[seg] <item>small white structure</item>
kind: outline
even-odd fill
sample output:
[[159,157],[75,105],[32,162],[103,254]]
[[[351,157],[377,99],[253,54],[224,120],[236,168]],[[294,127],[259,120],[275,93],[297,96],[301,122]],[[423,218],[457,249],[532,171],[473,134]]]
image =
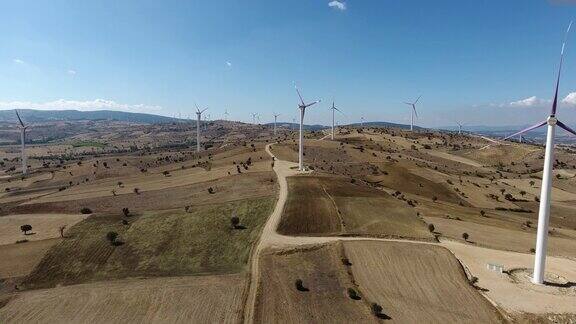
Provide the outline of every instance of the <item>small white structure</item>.
[[489,263],[487,265],[487,269],[493,271],[497,272],[501,274],[504,272],[504,267],[502,265]]

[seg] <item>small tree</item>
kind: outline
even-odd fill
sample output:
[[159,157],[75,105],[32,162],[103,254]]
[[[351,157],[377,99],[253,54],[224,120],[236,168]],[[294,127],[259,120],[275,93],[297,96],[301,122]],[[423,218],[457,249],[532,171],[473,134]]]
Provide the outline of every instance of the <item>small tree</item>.
[[435,229],[435,226],[432,224],[430,224],[429,223],[428,228],[431,233],[434,233]]
[[372,303],[371,306],[371,311],[374,316],[378,317],[382,316],[383,307],[376,303]]
[[469,234],[465,232],[465,233],[462,234],[462,238],[466,241],[468,241],[469,235]]
[[303,281],[301,279],[297,279],[295,282],[295,286],[298,291],[308,291],[308,290],[305,286],[304,288]]
[[362,298],[358,295],[358,294],[356,290],[352,288],[348,288],[347,292],[349,297],[354,300],[358,300]]
[[83,207],[80,212],[82,213],[80,214],[91,214],[92,212],[93,211],[89,208],[85,207]]
[[535,181],[534,180],[530,180],[529,183],[532,188],[535,184]]
[[235,214],[234,213],[230,220],[231,222],[232,228],[235,229],[239,227],[240,221],[239,217]]
[[133,189],[134,193],[138,195],[140,192],[139,188],[135,188]]
[[59,231],[61,238],[64,238],[64,231],[66,227],[66,225],[61,226],[59,227]]
[[432,199],[433,202],[435,202],[439,199],[435,196],[433,196]]
[[114,232],[115,231],[111,231],[106,234],[106,239],[113,245],[117,244],[116,243],[117,237],[118,237],[118,233]]
[[481,210],[480,213],[482,217],[485,217],[486,213],[484,210]]
[[129,216],[130,212],[128,208],[126,207],[125,206],[122,210],[124,216],[127,217]]
[[522,190],[521,192],[520,190],[520,194],[523,198],[526,194],[526,191]]
[[21,225],[20,228],[23,233],[24,231],[24,235],[28,235],[28,233],[26,233],[32,230],[32,226],[28,224],[24,224],[26,225]]

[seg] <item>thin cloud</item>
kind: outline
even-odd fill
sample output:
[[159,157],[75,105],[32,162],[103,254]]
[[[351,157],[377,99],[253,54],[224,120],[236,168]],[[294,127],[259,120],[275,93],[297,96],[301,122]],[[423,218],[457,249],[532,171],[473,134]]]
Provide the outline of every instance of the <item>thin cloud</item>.
[[328,6],[334,9],[336,9],[342,11],[347,10],[346,3],[342,1],[339,1],[335,0],[328,3]]
[[561,101],[562,103],[567,105],[569,106],[576,107],[576,92],[571,92]]
[[232,63],[228,61],[225,62],[228,67],[231,67],[232,65]]
[[14,62],[12,63],[18,64],[22,64],[22,65],[26,63],[22,60],[18,58],[14,58],[12,61]]
[[541,106],[547,102],[548,101],[540,99],[535,96],[532,96],[521,100],[510,102],[509,105],[511,107],[527,107],[525,108],[532,107]]
[[0,102],[0,110],[13,109],[25,109],[48,110],[78,110],[82,111],[105,110],[113,110],[133,112],[157,112],[163,109],[161,106],[141,104],[128,104],[118,103],[112,100],[101,99],[97,99],[89,101],[81,101],[60,99],[55,101],[45,102],[11,101],[12,102]]
[[78,73],[74,70],[71,69],[67,71],[68,74],[74,76]]

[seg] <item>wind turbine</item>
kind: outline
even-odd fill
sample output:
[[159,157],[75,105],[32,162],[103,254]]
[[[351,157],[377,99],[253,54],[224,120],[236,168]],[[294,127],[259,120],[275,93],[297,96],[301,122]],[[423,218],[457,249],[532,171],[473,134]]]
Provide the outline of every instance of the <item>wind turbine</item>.
[[274,136],[276,136],[277,130],[276,123],[277,125],[277,117],[278,117],[282,114],[275,114],[274,112]]
[[21,138],[21,151],[22,169],[22,173],[23,175],[27,174],[27,159],[25,149],[25,136],[26,130],[28,127],[23,122],[19,115],[17,110],[15,110],[20,126],[19,126]]
[[361,120],[361,128],[363,128],[364,122],[364,118],[362,115]]
[[545,272],[546,255],[549,221],[550,211],[550,201],[552,182],[552,174],[554,155],[554,151],[555,127],[558,126],[568,132],[576,135],[575,131],[557,119],[556,115],[558,100],[558,91],[563,61],[564,52],[568,36],[572,23],[570,22],[563,41],[560,58],[560,62],[556,81],[555,92],[550,114],[547,119],[527,128],[506,137],[503,140],[519,135],[538,128],[547,124],[547,136],[545,150],[545,155],[540,200],[538,222],[534,269],[532,281],[535,284],[543,284],[544,280]]
[[420,99],[421,98],[421,94],[416,101],[412,102],[406,102],[404,103],[412,107],[411,114],[411,118],[410,131],[413,131],[414,119],[415,116],[418,117],[416,109],[416,105]]
[[458,124],[458,134],[461,135],[462,131],[462,129],[464,125],[459,122],[455,122]]
[[297,87],[295,85],[295,88],[299,97],[300,101],[299,105],[298,103],[298,107],[300,110],[300,121],[299,144],[299,170],[302,171],[304,170],[303,165],[303,139],[304,141],[303,134],[303,125],[305,113],[306,108],[307,108],[315,104],[320,102],[322,100],[319,100],[306,104],[303,99]]
[[331,139],[334,140],[335,136],[335,111],[342,113],[335,105],[334,100],[331,108],[330,108],[332,111],[332,124]]
[[228,109],[225,109],[224,116],[224,120],[227,121],[228,120],[228,116],[229,114],[227,110]]
[[256,113],[252,113],[251,115],[253,120],[253,124],[256,124],[256,117],[259,115]]
[[201,111],[196,103],[195,105],[197,109],[196,115],[197,113],[197,152],[200,152],[200,129],[201,117],[202,113],[208,109],[209,108],[205,108],[202,110]]

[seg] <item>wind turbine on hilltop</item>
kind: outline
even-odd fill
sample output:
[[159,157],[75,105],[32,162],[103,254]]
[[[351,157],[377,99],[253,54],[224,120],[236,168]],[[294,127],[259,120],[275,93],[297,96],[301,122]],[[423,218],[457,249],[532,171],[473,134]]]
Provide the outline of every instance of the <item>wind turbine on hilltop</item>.
[[299,97],[300,101],[299,105],[298,103],[298,107],[300,110],[300,119],[299,146],[299,170],[302,171],[304,170],[303,165],[303,125],[305,113],[306,108],[307,108],[315,104],[320,102],[322,100],[319,100],[306,104],[303,99],[300,93],[298,88],[295,86],[295,88]]
[[258,115],[257,113],[252,113],[251,116],[252,116],[253,124],[256,124],[256,119]]
[[15,110],[20,126],[19,126],[21,138],[21,152],[22,170],[22,174],[27,174],[27,159],[25,150],[25,146],[26,130],[28,127],[23,122],[19,115],[17,110]]
[[335,136],[335,111],[342,113],[335,105],[334,100],[331,108],[330,108],[332,111],[332,124],[331,139],[334,140]]
[[224,120],[227,121],[228,120],[228,116],[229,114],[227,110],[228,109],[225,109],[224,116]]
[[274,136],[276,136],[277,130],[277,125],[276,127],[277,121],[277,117],[278,117],[282,114],[275,114],[274,112],[274,133],[273,131]]
[[458,126],[458,134],[461,135],[462,131],[464,125],[459,122],[456,122]]
[[195,105],[197,109],[196,115],[197,113],[197,152],[200,152],[200,129],[201,117],[202,113],[208,109],[209,108],[203,108],[205,109],[201,110],[200,109],[196,103]]
[[416,119],[418,117],[416,109],[416,105],[420,99],[421,98],[421,94],[416,101],[412,102],[406,102],[404,103],[410,106],[411,106],[411,118],[410,131],[413,131],[414,122],[414,118],[416,115]]
[[553,102],[550,114],[547,119],[527,128],[506,137],[502,140],[505,140],[538,128],[547,125],[547,136],[545,150],[545,155],[540,200],[538,222],[536,248],[535,255],[534,272],[532,282],[536,284],[543,284],[544,280],[545,272],[546,255],[549,221],[552,180],[552,174],[554,155],[555,132],[557,126],[572,134],[576,135],[575,131],[557,119],[558,91],[563,61],[564,52],[568,34],[571,28],[572,22],[570,22],[563,41],[562,46]]

